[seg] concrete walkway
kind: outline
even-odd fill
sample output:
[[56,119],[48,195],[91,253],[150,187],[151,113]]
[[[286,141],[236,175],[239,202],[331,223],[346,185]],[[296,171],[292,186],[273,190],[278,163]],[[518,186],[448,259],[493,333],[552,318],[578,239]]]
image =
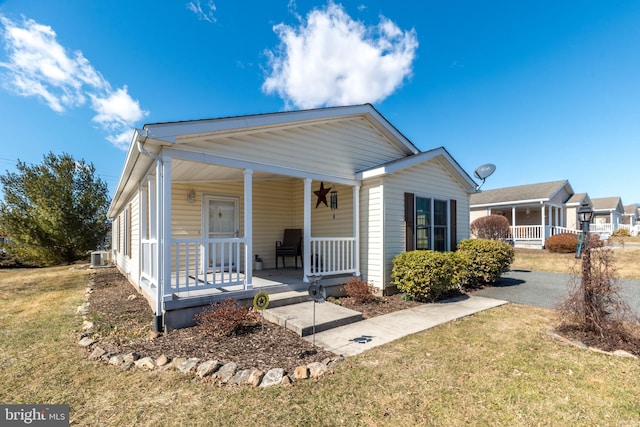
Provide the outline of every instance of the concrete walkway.
[[[420,306],[376,317],[337,327],[304,337],[307,341],[312,342],[328,351],[345,356],[352,356],[411,334],[417,333],[447,322],[507,303],[507,301],[477,296],[463,296],[458,298]],[[331,304],[324,303],[317,305]]]

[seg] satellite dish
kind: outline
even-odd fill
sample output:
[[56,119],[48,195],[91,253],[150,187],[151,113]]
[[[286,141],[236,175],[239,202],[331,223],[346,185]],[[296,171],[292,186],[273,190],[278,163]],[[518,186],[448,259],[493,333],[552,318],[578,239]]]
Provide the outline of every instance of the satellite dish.
[[484,181],[484,180],[495,172],[496,168],[497,167],[493,164],[486,164],[479,166],[474,172],[475,177]]
[[487,177],[488,177],[494,173],[497,167],[493,164],[487,163],[489,164],[484,164],[478,167],[474,172],[474,176],[478,179],[482,180],[482,184],[476,187],[476,191],[479,191],[480,188],[484,183]]

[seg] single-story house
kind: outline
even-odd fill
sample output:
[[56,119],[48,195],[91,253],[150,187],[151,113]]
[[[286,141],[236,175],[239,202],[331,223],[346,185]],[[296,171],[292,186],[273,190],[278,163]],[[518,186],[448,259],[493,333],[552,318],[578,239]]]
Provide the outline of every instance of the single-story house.
[[578,215],[578,210],[581,206],[585,205],[593,209],[593,204],[590,198],[587,193],[576,193],[568,199],[565,204],[566,222],[565,227],[572,230],[582,230],[582,225],[580,222]]
[[[311,283],[344,284],[349,278],[358,277],[387,294],[394,291],[390,278],[393,257],[406,250],[421,249],[450,250],[469,235],[469,200],[478,185],[442,146],[422,152],[370,104],[201,120],[149,124],[135,131],[108,214],[112,221],[112,257],[118,269],[145,295],[155,313],[155,329],[185,327],[202,307],[224,298],[251,299],[258,291],[277,292],[294,288],[306,290]],[[276,242],[283,241],[286,229],[299,231],[299,245],[289,253],[287,268],[276,269]]]
[[[568,180],[555,181],[487,190],[470,195],[470,218],[471,222],[481,217],[491,215],[502,215],[509,221],[513,241],[516,246],[542,248],[546,239],[555,234],[565,232],[578,232],[576,207],[589,197],[585,194],[574,199],[575,194]],[[570,201],[569,208],[566,204]]]
[[619,229],[622,223],[622,219],[625,212],[621,198],[617,195],[612,197],[596,198],[592,198],[593,208],[593,215],[590,228],[590,231],[598,233],[611,233]]

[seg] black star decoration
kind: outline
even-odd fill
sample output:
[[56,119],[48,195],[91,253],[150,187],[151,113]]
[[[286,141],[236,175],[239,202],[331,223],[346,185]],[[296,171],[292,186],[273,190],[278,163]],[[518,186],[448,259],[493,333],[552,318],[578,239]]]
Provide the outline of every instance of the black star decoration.
[[316,191],[314,191],[314,194],[318,197],[316,205],[316,209],[320,204],[320,203],[324,203],[328,208],[327,198],[327,194],[330,192],[331,188],[332,187],[330,187],[326,189],[324,188],[324,184],[325,183],[321,182],[320,189]]

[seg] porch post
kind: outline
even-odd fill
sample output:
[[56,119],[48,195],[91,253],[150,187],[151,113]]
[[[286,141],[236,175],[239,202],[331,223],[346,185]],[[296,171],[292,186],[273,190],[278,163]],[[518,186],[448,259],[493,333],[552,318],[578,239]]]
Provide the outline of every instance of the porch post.
[[514,206],[512,206],[511,210],[512,215],[512,219],[511,223],[515,228],[516,224],[516,207]]
[[245,169],[244,174],[244,227],[245,247],[244,255],[245,259],[244,263],[245,281],[245,290],[252,290],[252,284],[253,254],[252,243],[252,178],[253,170],[249,169]]
[[541,228],[542,226],[541,233],[541,237],[542,241],[541,243],[544,247],[544,243],[546,239],[546,216],[545,207],[544,203],[542,203],[541,210]]
[[309,277],[311,273],[311,245],[310,241],[311,237],[311,188],[312,180],[309,178],[304,178],[304,187],[303,232],[303,255],[306,259],[306,263],[303,258],[304,274],[303,281],[308,284],[309,281]]
[[171,175],[171,158],[162,158],[156,163],[157,171],[156,177],[157,199],[157,209],[158,221],[157,219],[158,234],[159,274],[158,281],[156,307],[156,313],[154,323],[154,329],[161,331],[163,328],[162,321],[164,302],[165,289],[170,286],[171,274]]
[[359,222],[360,216],[359,201],[359,197],[360,183],[358,183],[353,186],[353,227],[354,241],[354,251],[353,255],[354,259],[354,268],[355,270],[353,275],[356,277],[360,277],[361,272],[360,271],[360,226]]

